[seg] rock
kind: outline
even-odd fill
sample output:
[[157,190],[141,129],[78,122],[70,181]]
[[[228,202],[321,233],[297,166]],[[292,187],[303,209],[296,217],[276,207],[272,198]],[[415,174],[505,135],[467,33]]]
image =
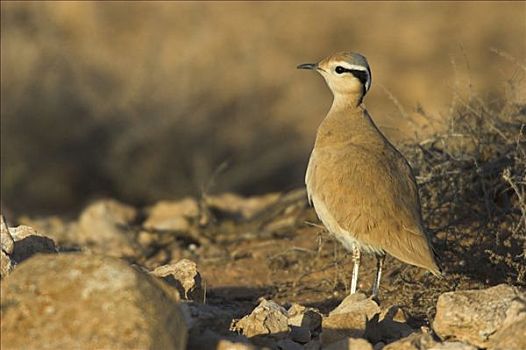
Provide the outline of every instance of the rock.
[[80,245],[87,245],[93,252],[116,257],[133,257],[137,255],[140,250],[133,237],[133,232],[130,231],[129,224],[136,219],[137,212],[134,208],[114,200],[99,200],[88,206],[80,215],[76,235],[76,239]]
[[0,236],[1,250],[8,255],[12,254],[14,247],[14,240],[11,235],[6,221],[3,215],[0,214]]
[[0,214],[0,241],[1,245],[0,256],[0,278],[3,278],[9,274],[13,269],[16,263],[12,258],[11,255],[14,249],[14,241],[11,235],[7,224],[3,215]]
[[180,294],[184,296],[184,298],[200,302],[204,302],[204,291],[201,284],[201,276],[198,271],[196,263],[187,259],[182,259],[176,263],[167,265],[161,266],[152,271],[151,274],[162,279],[169,284],[177,288]]
[[2,279],[6,276],[14,269],[15,263],[11,258],[10,256],[6,254],[3,250],[0,250],[0,278],[3,278]]
[[435,345],[428,349],[429,350],[477,350],[477,347],[467,344],[459,342],[445,342],[443,343],[439,343]]
[[444,293],[438,298],[436,315],[433,324],[433,328],[440,337],[444,339],[454,339],[469,343],[479,347],[486,348],[490,343],[490,337],[502,328],[508,312],[513,300],[517,298],[525,300],[526,296],[516,288],[503,284],[483,290],[477,290],[461,291]]
[[316,332],[320,331],[322,322],[322,316],[318,310],[313,308],[303,306],[299,304],[293,303],[287,312],[288,314],[288,323],[290,326],[301,327],[307,328],[310,332]]
[[295,342],[288,338],[284,338],[286,339],[282,339],[276,342],[276,346],[278,350],[302,350],[304,349],[303,346]]
[[271,204],[276,202],[279,198],[281,194],[275,193],[260,196],[256,196],[247,198],[231,193],[224,193],[224,194],[212,196],[206,196],[205,199],[206,204],[209,208],[222,213],[228,216],[239,219],[248,220]]
[[288,336],[290,330],[288,325],[287,312],[285,309],[274,302],[263,299],[257,307],[253,310],[251,314],[246,316],[239,320],[234,322],[231,327],[232,331],[240,332],[247,337],[250,338],[257,336],[267,335],[276,338],[284,338]]
[[367,314],[371,318],[374,314],[382,312],[381,311],[377,303],[370,298],[368,298],[362,293],[354,293],[356,294],[351,294],[346,297],[334,310],[330,312],[330,315],[343,314],[360,310]]
[[386,344],[382,342],[379,342],[375,344],[373,348],[373,350],[382,350],[385,346]]
[[397,314],[388,312],[383,319],[380,320],[380,314],[374,315],[372,319],[366,322],[366,328],[364,333],[364,337],[374,344],[381,342],[387,344],[405,337],[416,331],[414,329],[404,322],[395,321],[393,317]]
[[438,343],[434,341],[432,337],[429,333],[424,333],[420,332],[418,333],[414,333],[406,337],[389,344],[384,347],[383,346],[383,350],[427,350],[438,344]]
[[222,339],[217,343],[216,350],[256,350],[257,348],[251,344],[238,342],[233,342],[229,340],[225,339]]
[[196,200],[188,197],[178,201],[161,201],[157,203],[152,207],[148,209],[148,216],[143,225],[146,229],[155,230],[188,231],[191,225],[191,220],[195,220],[199,214],[199,207]]
[[403,309],[396,305],[393,305],[393,306],[383,309],[380,315],[379,319],[382,320],[386,318],[388,318],[392,320],[404,323],[407,323],[407,317]]
[[304,350],[320,350],[321,348],[321,343],[319,339],[314,339],[304,345]]
[[177,292],[160,281],[129,266],[122,261],[107,257],[74,253],[70,254],[42,255],[34,256],[18,266],[2,283],[1,349],[185,349],[187,334],[184,313],[178,301]]
[[308,327],[303,327],[291,326],[290,337],[293,341],[303,344],[308,343],[311,339],[311,333]]
[[521,292],[518,296],[512,300],[510,305],[506,313],[506,317],[503,322],[501,329],[503,329],[525,319],[526,317],[526,293]]
[[209,329],[207,329],[197,334],[192,334],[192,331],[188,340],[187,349],[198,350],[220,349],[245,350],[256,350],[256,348],[250,344],[247,338],[240,335],[225,337]]
[[33,228],[38,232],[44,232],[46,237],[48,237],[54,241],[57,246],[69,248],[76,248],[80,246],[80,244],[77,238],[78,224],[75,222],[66,222],[62,219],[60,217],[54,216],[39,218],[30,218],[26,216],[23,216],[18,219],[19,223]]
[[345,298],[336,309],[331,312],[328,317],[324,317],[322,324],[322,332],[321,337],[323,346],[336,341],[350,337],[353,338],[359,338],[363,336],[366,328],[366,319],[372,319],[375,314],[380,313],[380,308],[372,299],[368,298],[362,293],[355,293]]
[[494,335],[490,339],[488,350],[522,350],[526,349],[526,319],[522,319],[500,330]]
[[31,227],[25,225],[21,225],[16,227],[10,227],[9,230],[15,242],[13,252],[11,257],[16,263],[20,263],[37,253],[49,254],[58,253],[54,242],[52,239],[41,234]]
[[373,347],[367,340],[358,338],[346,338],[333,343],[323,348],[325,350],[373,350]]

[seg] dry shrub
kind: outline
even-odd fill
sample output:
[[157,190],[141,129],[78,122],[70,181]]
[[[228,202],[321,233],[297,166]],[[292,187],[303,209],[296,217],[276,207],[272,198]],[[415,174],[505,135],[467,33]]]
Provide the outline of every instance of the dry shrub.
[[[417,172],[417,178],[420,184],[425,220],[443,244],[436,243],[448,272],[466,274],[484,283],[496,283],[505,282],[522,285],[526,284],[526,108],[524,104],[514,103],[512,98],[500,99],[494,103],[488,98],[473,97],[466,101],[459,99],[445,130],[436,134],[431,138],[405,148],[405,152]],[[510,92],[516,92],[517,85],[511,83]]]

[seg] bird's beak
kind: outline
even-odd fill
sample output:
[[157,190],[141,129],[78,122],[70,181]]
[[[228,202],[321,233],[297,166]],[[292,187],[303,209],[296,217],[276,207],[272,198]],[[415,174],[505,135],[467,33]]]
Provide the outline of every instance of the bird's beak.
[[316,70],[318,68],[318,64],[316,63],[307,63],[305,64],[301,64],[297,66],[297,69],[301,69]]

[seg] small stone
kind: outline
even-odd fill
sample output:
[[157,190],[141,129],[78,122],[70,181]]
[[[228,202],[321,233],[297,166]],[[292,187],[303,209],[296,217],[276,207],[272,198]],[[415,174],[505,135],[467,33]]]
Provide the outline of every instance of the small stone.
[[293,341],[304,344],[309,342],[311,339],[311,333],[309,329],[310,328],[304,327],[291,326],[290,337]]
[[375,344],[373,348],[373,350],[382,350],[385,346],[386,344],[382,342],[379,342]]
[[146,248],[151,246],[155,243],[156,239],[155,238],[155,234],[153,234],[147,231],[140,231],[137,237],[137,241],[142,247]]
[[0,278],[3,278],[2,279],[10,273],[13,269],[15,265],[15,263],[11,258],[10,256],[6,254],[3,250],[0,250]]
[[57,253],[57,250],[54,241],[50,238],[39,233],[31,227],[25,225],[21,225],[16,227],[10,227],[9,230],[15,242],[13,251],[11,258],[18,264],[37,253],[52,254]]
[[288,310],[288,324],[291,326],[301,327],[305,327],[312,332],[319,331],[321,326],[322,320],[322,316],[318,310],[314,308],[306,307],[302,305],[294,303]]
[[16,263],[12,258],[11,255],[14,249],[14,240],[11,235],[7,224],[3,215],[0,214],[0,233],[1,231],[0,240],[1,244],[0,257],[0,278],[3,278],[9,274],[13,269]]
[[36,218],[31,218],[26,216],[22,216],[18,220],[20,224],[26,225],[34,228],[38,232],[45,232],[45,235],[53,240],[59,247],[78,247],[80,244],[77,238],[76,234],[78,231],[78,224],[75,222],[65,222],[62,218],[55,216]]
[[231,193],[224,193],[224,194],[212,196],[206,196],[205,200],[208,207],[232,217],[246,220],[250,219],[256,214],[271,204],[276,202],[279,198],[281,194],[274,193],[261,196],[256,196],[247,198]]
[[169,284],[177,288],[180,294],[184,296],[184,298],[200,302],[204,302],[204,291],[201,284],[201,276],[197,268],[197,263],[187,259],[182,259],[176,263],[167,265],[161,266],[152,271],[151,274],[164,280]]
[[304,350],[320,350],[321,348],[321,344],[320,340],[316,339],[314,339],[312,340],[306,344],[304,344]]
[[393,313],[384,313],[385,317],[380,320],[380,314],[374,315],[372,319],[366,322],[366,328],[364,334],[364,338],[368,339],[371,343],[375,344],[379,342],[389,343],[405,337],[416,331],[405,322],[398,322],[391,318],[396,315]]
[[352,312],[361,311],[371,317],[375,314],[381,312],[380,308],[376,302],[370,298],[368,298],[362,293],[355,293],[347,296],[335,309],[330,312],[330,315],[341,314]]
[[420,333],[414,333],[406,337],[389,344],[384,347],[383,350],[421,350],[428,349],[437,344],[429,333]]
[[302,350],[304,349],[303,346],[295,342],[288,338],[286,338],[278,341],[276,344],[277,349],[282,350]]
[[396,305],[390,307],[383,310],[382,311],[379,318],[381,320],[388,318],[392,320],[404,323],[407,323],[407,318],[405,313],[402,308]]
[[467,344],[459,342],[445,342],[443,343],[439,343],[435,345],[428,349],[429,350],[477,350],[477,347]]
[[[230,335],[226,337],[217,333],[207,327],[203,330],[191,329],[188,340],[187,349],[204,350],[214,349],[219,350],[219,349],[230,350],[257,350],[253,345],[249,343],[248,339],[240,335]],[[203,305],[199,305],[199,307],[203,307]]]
[[325,350],[373,350],[373,347],[367,340],[359,338],[346,338],[333,343],[323,348]]
[[257,348],[251,344],[238,342],[233,342],[229,340],[225,339],[222,339],[217,343],[216,350],[256,350]]
[[366,328],[366,319],[372,319],[374,315],[380,313],[380,308],[372,299],[368,298],[362,293],[355,293],[345,298],[340,305],[329,314],[329,316],[324,318],[322,324],[322,332],[321,337],[323,346],[349,337],[355,338],[359,338],[363,336]]
[[483,290],[477,290],[461,291],[444,293],[438,298],[436,315],[433,323],[433,327],[436,333],[443,339],[454,339],[474,345],[478,347],[485,348],[490,344],[490,337],[502,328],[507,317],[507,313],[511,306],[514,299],[526,299],[525,294],[520,292],[517,288],[503,284]]
[[199,213],[199,207],[196,200],[188,197],[178,201],[160,201],[148,210],[149,214],[143,225],[146,229],[153,230],[188,231],[190,227],[190,221],[198,217]]
[[0,214],[0,236],[1,250],[7,254],[8,255],[12,254],[14,247],[14,240],[11,235],[6,221],[3,215]]
[[18,266],[1,284],[2,305],[1,322],[1,349],[185,349],[187,336],[185,312],[179,303],[177,292],[156,279],[129,266],[123,261],[107,257],[75,253],[35,255]]
[[137,213],[136,209],[132,207],[114,200],[100,200],[93,203],[83,210],[79,217],[77,228],[75,233],[76,239],[80,245],[88,246],[93,252],[116,257],[135,257],[140,251],[139,247],[135,242],[129,225],[136,219]]
[[249,338],[261,335],[268,335],[277,338],[284,338],[288,336],[290,330],[288,325],[287,312],[285,309],[274,302],[263,299],[257,307],[248,315],[237,321],[233,322],[230,330],[240,332],[244,335]]

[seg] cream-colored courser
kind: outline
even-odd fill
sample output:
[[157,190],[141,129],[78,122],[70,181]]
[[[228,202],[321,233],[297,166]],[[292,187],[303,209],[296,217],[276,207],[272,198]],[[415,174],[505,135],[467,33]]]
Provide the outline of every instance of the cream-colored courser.
[[302,64],[297,68],[315,70],[322,75],[334,96],[332,106],[318,129],[315,144],[310,157],[305,180],[308,196],[319,218],[330,232],[352,253],[354,265],[351,282],[351,294],[356,292],[361,251],[375,254],[377,258],[377,272],[372,291],[373,296],[377,296],[386,252],[404,262],[424,268],[438,276],[441,272],[436,262],[430,239],[427,235],[423,224],[417,186],[410,166],[402,155],[377,128],[362,102],[371,85],[371,73],[366,58],[360,54],[349,52],[341,52],[328,57],[315,64]]

